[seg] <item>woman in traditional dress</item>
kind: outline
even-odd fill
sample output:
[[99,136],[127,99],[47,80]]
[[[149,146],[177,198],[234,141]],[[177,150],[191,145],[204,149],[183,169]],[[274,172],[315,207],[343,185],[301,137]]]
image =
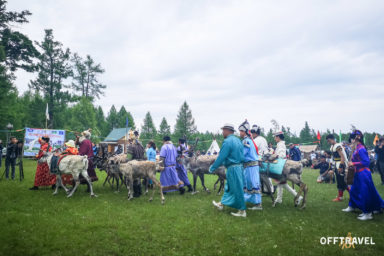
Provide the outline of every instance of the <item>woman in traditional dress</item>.
[[258,150],[255,142],[251,140],[249,129],[250,131],[250,126],[247,120],[239,126],[240,137],[243,139],[244,153],[244,195],[245,201],[252,204],[253,206],[247,209],[252,210],[262,210],[262,202],[260,185],[259,166],[259,159]]
[[[156,162],[156,146],[154,142],[152,141],[150,141],[147,145],[146,153],[148,160],[149,161]],[[148,181],[149,186],[152,188],[153,188],[153,182],[150,178]]]
[[[349,206],[342,211],[347,212],[353,212],[357,208],[363,212],[358,217],[359,220],[369,220],[373,218],[371,213],[377,213],[381,212],[384,207],[384,202],[377,191],[374,185],[372,178],[371,171],[369,168],[370,160],[366,149],[364,143],[364,138],[362,132],[358,130],[354,130],[350,136],[350,139],[355,149],[352,156],[351,162],[349,162],[348,166],[355,166],[355,171],[353,184],[350,190],[350,195]],[[351,171],[350,167],[348,171]]]
[[[36,172],[35,177],[34,186],[29,190],[37,190],[41,186],[53,186],[56,182],[56,176],[50,173],[50,170],[48,165],[45,161],[44,163],[38,163]],[[49,138],[47,137],[41,137],[43,138],[39,138],[40,148],[39,152],[36,156],[37,159],[39,159],[47,152],[51,152],[52,148],[49,144]]]

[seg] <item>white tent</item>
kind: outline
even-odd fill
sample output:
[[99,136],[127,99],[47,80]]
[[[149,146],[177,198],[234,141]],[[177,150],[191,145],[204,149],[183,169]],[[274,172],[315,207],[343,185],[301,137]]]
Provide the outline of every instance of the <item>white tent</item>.
[[209,155],[213,155],[215,152],[218,153],[220,152],[220,148],[216,140],[214,139],[206,153]]

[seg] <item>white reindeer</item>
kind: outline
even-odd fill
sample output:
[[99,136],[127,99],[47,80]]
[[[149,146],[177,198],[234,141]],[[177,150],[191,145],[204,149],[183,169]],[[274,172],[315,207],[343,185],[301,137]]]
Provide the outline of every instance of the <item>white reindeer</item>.
[[[59,173],[56,176],[56,188],[52,195],[56,195],[58,193],[59,185],[63,188],[68,195],[67,198],[72,197],[77,188],[80,183],[79,177],[80,173],[85,179],[89,185],[90,191],[90,197],[97,197],[93,191],[92,183],[89,177],[87,172],[88,166],[88,161],[87,156],[73,155],[68,155],[63,158],[60,162],[58,166]],[[61,175],[63,174],[71,174],[75,182],[75,186],[71,191],[64,186],[62,182]],[[46,162],[50,169],[53,153],[47,152],[43,157],[39,159],[40,163]]]

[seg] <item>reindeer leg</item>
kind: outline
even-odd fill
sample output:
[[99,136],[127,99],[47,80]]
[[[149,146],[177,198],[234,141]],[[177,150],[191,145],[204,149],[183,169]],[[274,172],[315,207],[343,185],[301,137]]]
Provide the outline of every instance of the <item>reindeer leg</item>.
[[58,174],[56,176],[56,187],[54,193],[53,191],[53,195],[54,195],[58,194],[59,184],[60,184],[61,176],[62,175]]
[[110,182],[108,180],[109,176],[109,172],[107,172],[107,177],[105,179],[105,181],[104,181],[103,185],[104,187],[107,181]]
[[93,197],[97,197],[97,196],[95,193],[94,195],[92,183],[88,175],[87,170],[83,170],[82,173],[82,175],[86,180],[89,186],[90,192],[90,196]]
[[220,177],[219,176],[217,180],[214,184],[214,186],[213,190],[216,191],[216,187],[219,181],[220,181]]
[[301,182],[300,187],[302,187],[303,193],[303,199],[301,205],[301,209],[305,209],[306,205],[306,201],[308,190],[308,186],[305,184]]
[[[59,175],[60,177],[59,181],[60,179],[60,186],[65,190],[66,194],[68,194],[70,190],[66,187],[64,185],[62,181],[61,175]],[[57,189],[57,184],[56,187]]]
[[67,198],[68,196],[68,198],[73,196],[73,195],[80,183],[79,178],[79,174],[77,173],[75,174],[73,174],[73,180],[75,181],[75,185],[71,191],[68,195]]
[[210,190],[205,186],[204,177],[205,179],[204,175],[204,172],[201,172],[199,175],[202,185],[204,189],[207,193],[210,193]]
[[129,196],[128,200],[132,200],[133,198],[133,183],[134,181],[133,176],[131,176],[128,178],[129,186]]
[[192,193],[193,195],[199,192],[196,191],[197,173],[195,172],[193,172],[193,191]]

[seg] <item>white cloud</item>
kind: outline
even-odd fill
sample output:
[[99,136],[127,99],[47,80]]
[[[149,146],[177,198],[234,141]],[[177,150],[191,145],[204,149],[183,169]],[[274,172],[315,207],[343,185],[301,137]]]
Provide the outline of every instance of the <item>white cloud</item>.
[[[329,128],[348,130],[351,123],[362,129],[383,132],[384,119],[380,118],[382,101],[384,94],[384,74],[382,70],[384,59],[383,17],[384,1],[167,1],[98,1],[84,0],[38,1],[14,0],[9,2],[9,9],[17,10],[28,9],[33,13],[29,23],[19,29],[35,40],[41,41],[44,28],[53,28],[56,39],[72,50],[82,55],[89,54],[107,70],[102,79],[108,86],[106,96],[97,102],[107,111],[113,103],[118,107],[123,105],[134,114],[137,124],[141,121],[147,111],[151,111],[157,126],[164,115],[172,125],[178,110],[184,99],[190,104],[199,130],[217,131],[223,122],[241,123],[244,118],[268,128],[272,118],[298,131],[307,119],[312,127],[322,130]],[[30,76],[19,71],[17,85],[24,91]]]

